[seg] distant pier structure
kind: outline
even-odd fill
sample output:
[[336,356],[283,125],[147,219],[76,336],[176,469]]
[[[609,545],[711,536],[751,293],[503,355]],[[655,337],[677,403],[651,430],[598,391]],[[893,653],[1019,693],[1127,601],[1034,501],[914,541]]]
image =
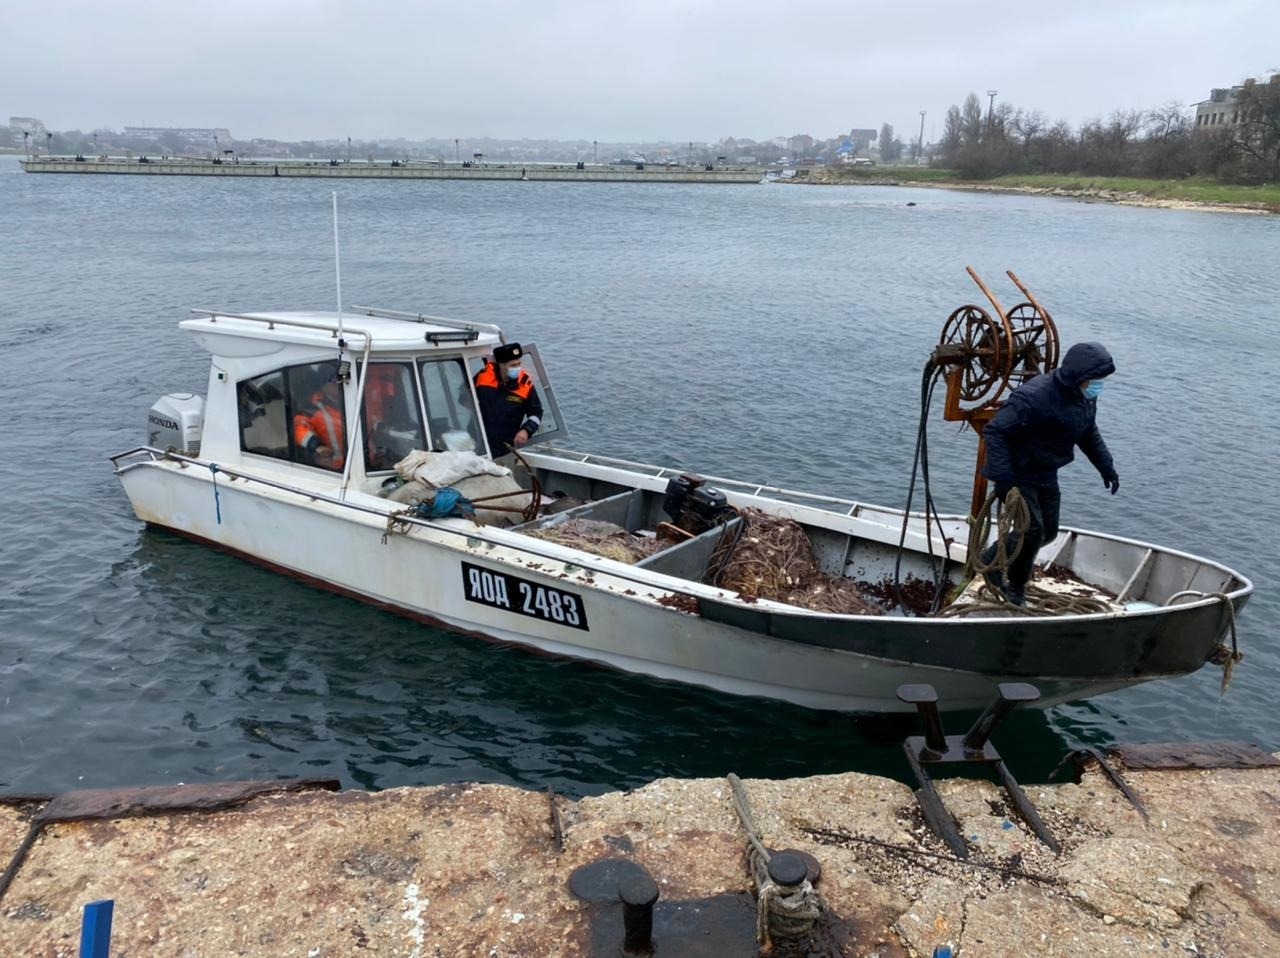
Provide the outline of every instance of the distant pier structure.
[[323,178],[483,180],[680,183],[760,183],[765,172],[760,168],[744,166],[658,166],[650,164],[500,164],[461,162],[448,163],[424,161],[323,161],[162,157],[90,157],[42,156],[21,161],[25,173]]

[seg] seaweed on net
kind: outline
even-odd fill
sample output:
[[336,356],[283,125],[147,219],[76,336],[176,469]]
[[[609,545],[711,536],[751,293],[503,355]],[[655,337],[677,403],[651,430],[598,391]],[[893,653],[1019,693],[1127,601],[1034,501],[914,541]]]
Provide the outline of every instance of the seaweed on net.
[[629,564],[633,564],[670,544],[653,537],[641,537],[633,535],[621,526],[608,522],[586,518],[576,518],[547,527],[531,530],[528,535],[561,545]]
[[738,511],[743,520],[737,533],[724,535],[709,561],[707,580],[721,588],[737,592],[748,601],[766,599],[817,611],[839,614],[881,615],[883,608],[865,597],[853,582],[844,577],[825,574],[819,568],[809,539],[802,526],[793,520],[770,515],[752,507]]

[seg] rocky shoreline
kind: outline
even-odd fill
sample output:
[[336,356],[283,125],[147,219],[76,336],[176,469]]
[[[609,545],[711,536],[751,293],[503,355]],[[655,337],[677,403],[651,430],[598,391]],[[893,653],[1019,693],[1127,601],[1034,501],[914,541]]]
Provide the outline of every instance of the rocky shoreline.
[[1098,202],[1136,207],[1252,214],[1280,214],[1280,207],[1261,203],[1209,203],[1190,200],[1155,198],[1136,191],[1122,191],[1093,187],[1074,189],[1054,187],[1017,186],[968,182],[919,181],[890,176],[864,177],[847,177],[834,170],[812,170],[807,177],[798,176],[784,182],[809,185],[890,186],[912,187],[992,193],[1019,194],[1065,198],[1088,202]]

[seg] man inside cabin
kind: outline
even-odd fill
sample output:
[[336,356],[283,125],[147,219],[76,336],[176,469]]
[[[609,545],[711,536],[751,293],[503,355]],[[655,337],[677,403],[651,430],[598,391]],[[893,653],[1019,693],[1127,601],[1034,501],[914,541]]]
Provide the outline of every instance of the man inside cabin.
[[[1073,344],[1056,370],[1031,379],[1015,389],[983,431],[987,458],[985,472],[1003,506],[1012,489],[1018,491],[1029,512],[1029,524],[1021,543],[1015,530],[1006,539],[1007,570],[994,569],[984,574],[988,585],[1012,605],[1025,606],[1025,591],[1038,550],[1058,535],[1061,496],[1056,472],[1074,459],[1074,447],[1079,447],[1102,477],[1104,486],[1113,496],[1119,489],[1119,479],[1110,453],[1095,423],[1097,402],[1105,378],[1116,370],[1110,353],[1098,342]],[[997,558],[997,542],[982,552],[982,563],[989,566]]]
[[506,343],[495,347],[492,356],[474,379],[480,410],[491,455],[496,461],[509,453],[508,446],[519,448],[527,444],[540,426],[543,409],[532,379],[522,368],[524,353],[520,343]]
[[323,366],[320,375],[329,375],[313,392],[302,410],[295,413],[293,423],[295,445],[303,461],[309,464],[333,470],[341,470],[345,462],[345,434],[342,386],[334,366]]

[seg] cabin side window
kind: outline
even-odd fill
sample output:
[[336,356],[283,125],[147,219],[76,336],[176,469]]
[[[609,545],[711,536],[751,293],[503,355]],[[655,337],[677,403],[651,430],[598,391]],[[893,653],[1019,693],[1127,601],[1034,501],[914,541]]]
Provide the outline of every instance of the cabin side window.
[[486,449],[480,418],[475,406],[471,384],[461,357],[441,360],[425,360],[421,362],[421,375],[430,436],[433,449],[439,451],[456,451],[469,450],[483,455]]
[[275,371],[265,375],[241,381],[237,385],[237,400],[240,430],[240,446],[244,452],[284,459],[290,459],[289,432],[287,425],[289,417],[283,371]]
[[345,463],[346,434],[345,400],[335,360],[320,363],[302,364],[237,382],[241,448],[244,452],[340,471]]
[[370,363],[364,389],[362,420],[367,471],[390,470],[411,451],[426,448],[420,408],[414,383],[413,366],[410,362],[394,363]]

